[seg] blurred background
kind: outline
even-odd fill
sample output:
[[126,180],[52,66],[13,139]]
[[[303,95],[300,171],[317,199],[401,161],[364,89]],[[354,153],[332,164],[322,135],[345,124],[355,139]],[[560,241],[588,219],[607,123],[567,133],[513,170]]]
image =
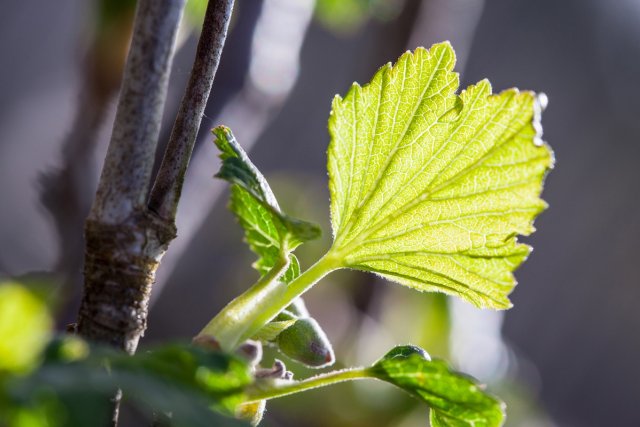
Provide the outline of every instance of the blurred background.
[[[635,409],[640,372],[640,309],[640,282],[634,261],[640,234],[640,82],[640,0],[575,0],[238,0],[231,28],[186,184],[178,218],[178,239],[173,242],[159,269],[145,344],[193,336],[227,302],[257,278],[249,266],[254,257],[241,242],[242,232],[226,209],[226,185],[211,178],[219,166],[208,129],[219,123],[229,125],[272,185],[287,212],[322,224],[326,237],[299,249],[301,263],[307,266],[328,247],[330,235],[326,176],[327,120],[333,95],[346,93],[352,81],[367,82],[379,66],[397,59],[403,51],[449,39],[457,51],[462,87],[488,76],[496,92],[513,86],[547,93],[550,102],[543,119],[545,138],[556,151],[557,167],[549,176],[543,196],[551,206],[535,223],[539,231],[527,240],[536,250],[517,274],[520,284],[511,296],[515,307],[506,313],[484,312],[437,295],[422,295],[362,273],[334,273],[305,297],[309,308],[334,343],[339,367],[371,363],[394,344],[413,342],[482,380],[508,403],[508,426],[640,426],[640,413]],[[110,132],[135,3],[130,0],[27,0],[3,3],[0,25],[0,276],[19,275],[35,271],[45,272],[60,290],[58,317],[60,327],[74,320],[81,293],[82,224],[91,203]],[[427,408],[383,383],[343,384],[269,403],[263,426],[427,426]],[[166,142],[191,67],[205,2],[190,0],[178,43],[160,145]],[[315,373],[289,363],[298,378]]]

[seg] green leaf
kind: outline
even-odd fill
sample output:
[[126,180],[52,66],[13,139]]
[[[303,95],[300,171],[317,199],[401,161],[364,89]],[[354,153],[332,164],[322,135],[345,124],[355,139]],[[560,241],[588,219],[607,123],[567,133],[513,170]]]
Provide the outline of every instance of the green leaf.
[[481,387],[472,378],[451,371],[444,361],[429,359],[424,350],[413,346],[399,346],[393,349],[367,370],[374,377],[392,384],[408,392],[428,404],[431,410],[430,417],[432,427],[496,427],[502,425],[504,418],[504,404],[499,400],[483,391]]
[[430,359],[427,353],[419,347],[408,345],[395,347],[369,368],[356,368],[330,372],[299,381],[264,379],[258,379],[247,390],[247,402],[253,402],[285,396],[346,381],[373,378],[387,382],[400,388],[429,405],[432,427],[500,427],[504,419],[504,404],[496,398],[485,392],[482,387],[472,378],[452,371],[444,361]]
[[517,235],[528,235],[534,231],[532,221],[547,205],[539,198],[544,177],[553,164],[553,153],[541,139],[540,113],[544,105],[534,93],[511,89],[492,96],[489,81],[484,80],[457,95],[458,75],[453,72],[455,53],[447,42],[428,49],[421,48],[405,53],[394,66],[386,64],[364,88],[354,84],[344,98],[335,97],[329,123],[331,141],[328,152],[332,223],[335,238],[331,253],[343,266],[377,273],[391,280],[422,291],[434,291],[459,296],[480,307],[503,309],[511,306],[508,296],[515,284],[512,273],[528,256],[531,248],[517,242]]
[[228,128],[220,126],[213,130],[217,146],[221,152],[222,166],[216,177],[232,182],[230,207],[245,231],[245,238],[251,249],[259,258],[253,265],[262,275],[266,274],[278,260],[288,256],[290,260],[289,268],[279,280],[288,283],[301,273],[297,258],[289,253],[302,243],[319,237],[321,232],[317,225],[288,216],[282,212],[271,189],[263,176],[250,160]]

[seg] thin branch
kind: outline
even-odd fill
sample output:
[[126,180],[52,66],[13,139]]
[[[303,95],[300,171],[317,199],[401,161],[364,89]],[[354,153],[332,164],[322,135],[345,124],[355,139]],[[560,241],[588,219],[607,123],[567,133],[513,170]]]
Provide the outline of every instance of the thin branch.
[[[292,91],[298,75],[300,53],[315,5],[315,0],[266,0],[263,5],[253,36],[249,67],[244,86],[224,107],[217,117],[209,123],[209,128],[222,123],[230,127],[247,151],[251,148],[280,110]],[[159,297],[194,236],[201,227],[218,198],[224,186],[212,181],[211,176],[219,161],[214,150],[210,150],[212,137],[210,132],[204,132],[196,145],[181,197],[181,203],[190,209],[178,212],[176,222],[181,238],[175,241],[163,258],[162,267],[157,274],[151,304]],[[288,22],[286,28],[281,27],[284,21]]]
[[129,54],[127,59],[113,131],[94,203],[89,216],[90,220],[98,220],[112,224],[122,222],[138,208],[144,206],[149,184],[167,90],[168,81],[173,55],[173,47],[185,0],[140,0],[137,7],[133,34]]
[[150,195],[148,207],[162,218],[171,220],[175,218],[185,175],[214,79],[220,60],[233,7],[234,0],[211,0],[208,4],[201,33],[191,74],[156,180]]

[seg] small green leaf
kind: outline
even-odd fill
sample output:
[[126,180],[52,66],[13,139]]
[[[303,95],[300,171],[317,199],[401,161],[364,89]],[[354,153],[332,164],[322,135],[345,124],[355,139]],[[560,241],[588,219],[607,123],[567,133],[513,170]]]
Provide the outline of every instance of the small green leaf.
[[428,404],[431,410],[430,417],[432,427],[497,427],[502,425],[504,418],[504,404],[494,397],[488,394],[471,378],[451,371],[444,361],[429,359],[424,350],[413,346],[400,346],[393,349],[367,370],[374,377],[392,384],[408,392]]
[[455,54],[449,43],[441,43],[428,50],[422,48],[403,54],[396,64],[383,66],[365,87],[354,84],[344,98],[335,97],[329,124],[331,141],[328,152],[332,223],[335,238],[331,253],[343,266],[377,273],[391,280],[422,291],[437,291],[461,297],[480,307],[510,308],[508,296],[515,284],[512,273],[528,256],[531,248],[517,242],[517,234],[527,235],[534,231],[532,221],[547,205],[539,198],[544,177],[553,164],[553,153],[541,139],[540,113],[544,105],[534,93],[511,89],[492,96],[489,81],[482,81],[457,95],[458,75],[454,72]]
[[291,265],[279,280],[287,283],[299,275],[300,269],[297,258],[289,253],[302,243],[319,237],[321,232],[317,225],[288,216],[282,212],[271,189],[263,176],[250,160],[228,128],[220,126],[213,130],[217,146],[221,152],[222,166],[216,177],[232,182],[230,207],[245,231],[245,238],[250,247],[260,258],[253,264],[262,276],[276,264],[278,259],[289,256]]

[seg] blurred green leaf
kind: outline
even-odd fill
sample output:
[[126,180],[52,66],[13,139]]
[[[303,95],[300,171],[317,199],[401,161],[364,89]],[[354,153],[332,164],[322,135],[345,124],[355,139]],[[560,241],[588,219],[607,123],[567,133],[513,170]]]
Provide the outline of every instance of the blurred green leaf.
[[32,425],[73,426],[100,425],[109,418],[111,409],[109,400],[119,388],[123,391],[126,401],[131,402],[150,417],[154,411],[169,414],[173,425],[180,426],[243,425],[247,424],[219,415],[233,416],[236,408],[244,399],[244,389],[253,381],[249,366],[243,359],[218,352],[213,352],[188,345],[168,345],[131,356],[105,348],[95,347],[89,352],[78,351],[78,339],[63,338],[52,342],[46,351],[47,357],[44,364],[31,375],[9,377],[2,386],[4,398],[0,400],[0,407],[12,423],[19,419],[37,420],[44,417],[50,423]]
[[22,285],[15,282],[0,282],[0,376],[3,372],[25,372],[33,368],[40,357],[41,352],[48,341],[53,323],[46,304],[38,295]]
[[372,18],[382,21],[386,21],[394,18],[402,9],[404,5],[404,0],[317,0],[316,3],[315,15],[319,22],[327,28],[335,33],[341,34],[350,33],[358,30],[367,19]]
[[534,231],[532,221],[547,206],[539,197],[546,172],[553,166],[553,154],[540,138],[541,128],[539,120],[543,102],[533,93],[512,89],[492,96],[490,83],[485,80],[468,88],[458,96],[458,74],[454,72],[455,54],[449,43],[440,43],[428,50],[420,48],[402,55],[396,64],[383,66],[365,87],[354,84],[343,100],[338,95],[334,100],[329,126],[332,139],[328,151],[332,223],[335,239],[330,253],[346,267],[377,273],[393,281],[423,291],[441,292],[461,297],[477,306],[504,309],[512,306],[507,296],[516,284],[512,273],[528,256],[531,247],[517,242],[517,234],[528,235]]
[[184,13],[185,15],[185,19],[189,22],[191,26],[197,29],[202,27],[207,6],[209,0],[187,0]]
[[392,384],[408,392],[428,404],[431,410],[430,417],[432,427],[496,427],[502,425],[504,418],[504,404],[496,398],[488,394],[471,378],[452,371],[444,361],[429,359],[424,350],[414,346],[398,346],[393,349],[366,371],[374,377]]

